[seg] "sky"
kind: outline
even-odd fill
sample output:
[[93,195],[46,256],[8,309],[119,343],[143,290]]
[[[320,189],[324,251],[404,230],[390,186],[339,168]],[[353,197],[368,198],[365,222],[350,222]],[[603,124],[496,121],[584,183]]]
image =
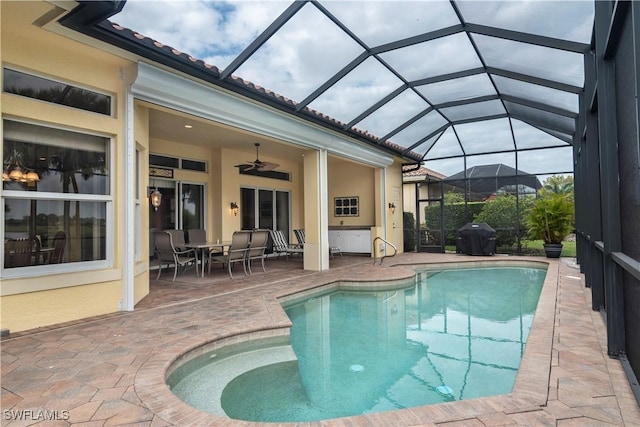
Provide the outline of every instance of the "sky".
[[[360,114],[404,84],[403,80],[412,81],[483,66],[483,59],[486,65],[582,87],[584,79],[582,55],[476,34],[470,40],[464,32],[392,50],[383,49],[377,58],[370,56],[307,106],[312,109],[381,137],[392,133],[390,141],[404,147],[412,146],[448,121],[435,110],[421,118],[431,103],[453,102],[496,93],[494,83],[501,92],[555,105],[575,113],[577,107],[577,95],[497,76],[493,82],[484,74],[446,82],[418,86],[413,90],[403,90],[389,103],[362,120],[356,120]],[[371,48],[461,23],[449,1],[322,1],[318,3],[346,27],[342,29],[313,4],[307,3],[244,63],[232,73],[299,103],[365,51],[365,46]],[[292,2],[266,1],[243,1],[215,2],[200,0],[167,1],[155,0],[128,0],[122,12],[113,16],[110,20],[217,67],[223,70],[289,6]],[[593,19],[593,2],[571,1],[470,1],[456,2],[465,22],[502,28],[586,43],[590,42]],[[481,126],[460,126],[460,132],[476,140],[470,144],[475,152],[487,151],[494,145],[501,147],[509,144],[503,140],[508,125],[490,123],[484,132]],[[449,120],[459,120],[506,112],[498,100],[465,107],[454,106],[441,111]],[[519,146],[535,147],[549,145],[548,133],[519,122],[521,140]],[[550,169],[566,171],[572,167],[564,155],[548,160]],[[395,130],[410,120],[416,120],[400,133]],[[567,121],[554,119],[557,126],[565,126]],[[488,135],[499,129],[495,141]],[[476,53],[474,45],[482,52],[482,60]],[[429,145],[415,148],[422,153]],[[556,145],[567,145],[553,137]],[[349,36],[345,28],[355,36],[356,40]]]

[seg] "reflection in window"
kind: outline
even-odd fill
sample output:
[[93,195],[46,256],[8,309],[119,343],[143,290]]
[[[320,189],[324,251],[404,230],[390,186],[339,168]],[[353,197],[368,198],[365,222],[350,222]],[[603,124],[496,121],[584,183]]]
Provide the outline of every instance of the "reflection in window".
[[106,95],[52,80],[4,68],[4,74],[3,91],[5,92],[58,104],[107,115],[111,115],[111,97]]
[[4,251],[4,269],[38,265],[107,260],[107,211],[110,200],[108,138],[4,120],[3,163]]
[[[102,260],[106,260],[106,204],[101,202],[22,199],[7,199],[5,203],[5,248],[4,267],[9,268],[36,265]],[[26,255],[20,253],[20,246],[24,247],[25,241],[29,241],[30,247],[26,248],[31,252]]]
[[[109,184],[107,156],[107,138],[81,134],[57,129],[51,129],[29,124],[4,121],[3,170],[3,189],[8,190],[105,195],[109,193]],[[9,178],[16,169],[26,172],[36,172],[37,178],[30,180]]]
[[182,227],[184,230],[193,229],[205,229],[204,218],[204,186],[197,184],[182,184]]

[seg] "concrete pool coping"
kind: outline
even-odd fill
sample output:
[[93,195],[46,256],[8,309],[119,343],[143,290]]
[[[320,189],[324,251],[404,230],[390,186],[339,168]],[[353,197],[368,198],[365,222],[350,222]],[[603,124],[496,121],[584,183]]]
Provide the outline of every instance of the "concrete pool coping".
[[[308,288],[289,291],[285,283],[269,296],[264,296],[265,309],[270,313],[272,322],[265,322],[262,328],[231,331],[215,340],[208,336],[194,336],[155,355],[141,366],[134,383],[139,398],[153,411],[169,423],[176,425],[255,425],[255,422],[244,422],[198,410],[185,403],[172,393],[166,383],[167,375],[186,354],[189,359],[224,346],[288,334],[290,323],[280,304],[283,299],[302,297],[300,293],[317,293],[319,289],[340,284],[365,288],[376,287],[376,282],[385,281],[403,281],[414,277],[416,268],[450,268],[480,266],[547,266],[547,271],[533,322],[512,392],[507,394],[350,417],[306,423],[304,425],[325,425],[329,422],[344,422],[351,425],[406,425],[443,422],[488,416],[497,413],[511,413],[535,411],[547,403],[552,359],[553,337],[557,298],[559,262],[554,260],[527,260],[517,259],[461,260],[449,262],[396,264],[391,268],[381,269],[376,281],[355,279],[351,277],[335,277],[324,283],[316,283]],[[294,425],[298,423],[277,423],[281,425]]]

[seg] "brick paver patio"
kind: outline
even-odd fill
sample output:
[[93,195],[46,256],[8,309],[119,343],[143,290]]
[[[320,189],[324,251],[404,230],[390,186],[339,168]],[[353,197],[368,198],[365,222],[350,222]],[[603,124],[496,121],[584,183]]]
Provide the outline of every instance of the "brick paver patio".
[[2,425],[102,426],[121,425],[152,426],[255,425],[204,413],[187,406],[171,393],[164,383],[164,375],[171,362],[185,351],[213,341],[236,342],[239,334],[261,336],[280,333],[290,323],[275,298],[340,280],[365,281],[376,279],[400,279],[413,275],[412,264],[526,260],[549,261],[548,274],[515,386],[511,394],[313,423],[300,423],[306,426],[376,426],[385,425],[490,426],[507,425],[546,426],[640,426],[640,412],[620,362],[606,357],[606,332],[601,314],[591,310],[590,293],[573,259],[549,260],[521,257],[473,257],[450,254],[416,254],[412,253],[385,260],[384,266],[373,266],[370,258],[347,256],[331,260],[331,270],[319,273],[304,271],[299,260],[268,260],[266,274],[259,269],[253,275],[229,280],[221,269],[208,277],[198,279],[189,271],[172,283],[168,273],[158,281],[151,281],[151,294],[141,301],[134,312],[120,313],[39,330],[15,333],[1,342]]

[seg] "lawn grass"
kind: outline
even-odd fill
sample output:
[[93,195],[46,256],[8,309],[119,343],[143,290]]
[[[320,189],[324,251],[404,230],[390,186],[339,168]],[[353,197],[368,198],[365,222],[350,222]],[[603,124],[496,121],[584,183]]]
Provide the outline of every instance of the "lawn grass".
[[[522,250],[521,255],[534,256],[546,256],[545,254],[542,240],[522,240],[521,242]],[[576,243],[574,239],[570,241],[563,241],[563,248],[561,253],[561,257],[576,257]],[[497,253],[508,254],[514,255],[518,253],[515,247],[497,247]],[[454,246],[446,246],[446,251],[456,252],[456,247]]]
[[[522,240],[522,245],[523,253],[527,254],[544,256],[544,249],[543,244],[545,243],[541,240]],[[562,241],[563,246],[561,254],[561,257],[576,257],[576,244],[575,239],[571,241]],[[529,253],[530,251],[535,253]]]

